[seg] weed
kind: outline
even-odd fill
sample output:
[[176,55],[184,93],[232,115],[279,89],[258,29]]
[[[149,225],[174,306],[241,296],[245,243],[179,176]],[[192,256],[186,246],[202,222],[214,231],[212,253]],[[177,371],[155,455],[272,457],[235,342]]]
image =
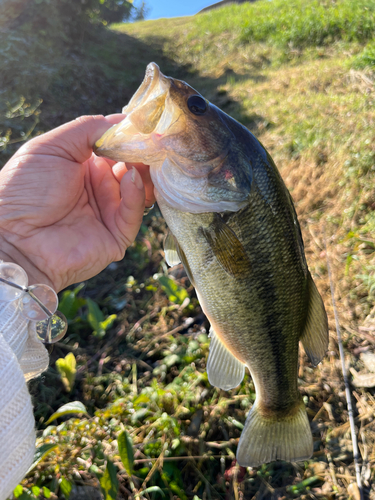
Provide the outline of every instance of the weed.
[[375,42],[371,40],[366,46],[362,52],[356,56],[353,62],[353,67],[360,69],[368,67],[374,70],[375,66]]

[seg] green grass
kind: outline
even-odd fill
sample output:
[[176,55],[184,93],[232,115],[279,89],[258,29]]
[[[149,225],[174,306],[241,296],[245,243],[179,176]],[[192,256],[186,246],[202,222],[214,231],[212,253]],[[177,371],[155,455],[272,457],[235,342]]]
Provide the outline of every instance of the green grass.
[[278,0],[270,2],[264,1],[233,7],[228,7],[220,11],[214,11],[199,18],[195,24],[198,29],[209,31],[214,34],[235,30],[241,42],[268,42],[284,47],[291,46],[298,48],[327,45],[339,40],[365,42],[373,37],[375,25],[375,2],[371,0],[358,0],[354,2],[349,0],[340,0],[333,2],[328,0],[307,2],[303,0],[293,0],[289,2],[282,0]]
[[375,41],[370,41],[361,53],[354,59],[353,66],[359,69],[365,68],[369,68],[373,70],[375,67]]

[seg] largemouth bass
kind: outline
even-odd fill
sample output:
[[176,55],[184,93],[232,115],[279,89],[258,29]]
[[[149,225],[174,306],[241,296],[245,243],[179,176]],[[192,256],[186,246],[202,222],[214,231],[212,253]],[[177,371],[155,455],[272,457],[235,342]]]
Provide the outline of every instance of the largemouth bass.
[[323,303],[306,264],[302,237],[292,199],[272,159],[260,142],[246,128],[212,104],[186,83],[163,75],[154,62],[147,66],[145,79],[123,112],[127,116],[122,122],[108,130],[95,146],[95,153],[119,161],[149,163],[157,201],[170,230],[165,243],[166,260],[172,266],[181,261],[196,291],[203,310],[211,323],[211,340],[207,365],[208,380],[213,385],[226,391],[241,384],[247,366],[256,388],[256,400],[249,413],[238,445],[237,460],[241,466],[255,466],[275,460],[299,461],[310,457],[313,449],[312,436],[305,408],[297,386],[298,352],[300,339],[314,366],[325,356],[328,342],[327,318]]

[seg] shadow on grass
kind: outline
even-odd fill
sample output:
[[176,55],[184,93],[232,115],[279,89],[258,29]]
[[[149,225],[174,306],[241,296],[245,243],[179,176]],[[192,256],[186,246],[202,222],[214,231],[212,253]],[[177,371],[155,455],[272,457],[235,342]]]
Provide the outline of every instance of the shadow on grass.
[[99,38],[92,37],[83,46],[81,55],[70,59],[69,63],[64,66],[51,84],[45,97],[42,111],[45,115],[46,125],[55,126],[82,114],[106,114],[120,112],[143,80],[147,64],[152,61],[157,63],[164,74],[186,81],[212,102],[256,133],[257,123],[264,119],[260,116],[249,113],[239,102],[232,99],[220,88],[233,78],[235,82],[251,78],[257,81],[265,77],[257,74],[240,75],[229,69],[218,79],[200,75],[191,65],[181,65],[162,51],[163,40],[155,38],[148,39],[147,43],[123,33],[110,31],[101,31]]
[[[8,57],[5,74],[17,69],[11,61],[17,61],[17,66],[22,68],[22,78],[18,78],[16,86],[12,78],[4,79],[2,93],[9,111],[10,107],[17,107],[16,103],[25,98],[25,104],[10,117],[0,111],[0,132],[9,131],[11,142],[0,153],[0,162],[4,164],[22,143],[22,139],[51,129],[79,116],[87,114],[108,114],[120,112],[122,108],[128,102],[143,79],[147,64],[153,60],[159,65],[164,74],[186,81],[212,102],[256,133],[258,124],[263,122],[262,117],[248,112],[239,102],[232,99],[221,87],[232,81],[236,82],[246,78],[253,78],[257,81],[263,77],[256,73],[244,75],[236,74],[230,68],[218,79],[200,75],[191,65],[181,65],[163,51],[164,39],[153,36],[146,42],[123,33],[93,27],[91,31],[74,50],[66,50],[61,44],[43,53],[35,39],[26,51],[27,39],[20,50],[14,49],[13,59]],[[36,114],[27,115],[30,106],[42,101]]]

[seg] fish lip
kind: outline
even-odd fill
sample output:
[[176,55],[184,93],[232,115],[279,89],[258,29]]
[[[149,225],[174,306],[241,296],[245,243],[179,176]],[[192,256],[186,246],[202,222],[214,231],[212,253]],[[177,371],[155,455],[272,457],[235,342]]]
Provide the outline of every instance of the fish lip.
[[[159,66],[154,62],[152,62],[147,65],[146,69],[145,76],[141,84],[127,105],[123,108],[122,112],[125,114],[130,114],[134,109],[139,107],[146,103],[149,99],[151,93],[155,86],[159,82],[167,84],[169,79],[161,72]],[[162,90],[156,95],[160,95],[164,92]]]
[[[93,148],[94,153],[99,156],[105,156],[110,157],[114,151],[119,149],[117,134],[122,128],[126,120],[130,121],[135,127],[141,135],[150,135],[154,132],[145,132],[138,128],[138,124],[133,122],[132,117],[137,115],[138,111],[150,103],[152,108],[152,102],[166,95],[169,89],[171,83],[171,79],[165,76],[160,70],[159,66],[156,63],[152,62],[147,65],[144,79],[139,87],[127,105],[123,108],[122,113],[126,116],[121,122],[111,127],[95,144]],[[155,140],[155,147],[157,144]]]

